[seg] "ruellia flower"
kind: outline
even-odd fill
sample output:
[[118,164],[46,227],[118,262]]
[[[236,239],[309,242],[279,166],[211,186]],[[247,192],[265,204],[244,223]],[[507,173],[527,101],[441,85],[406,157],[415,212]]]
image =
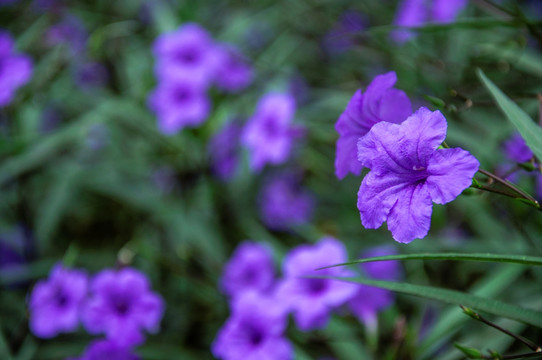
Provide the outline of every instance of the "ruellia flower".
[[16,53],[12,37],[6,32],[0,31],[0,107],[7,105],[13,100],[16,90],[25,84],[30,80],[33,69],[32,62],[28,56],[19,54]]
[[287,324],[287,319],[283,307],[272,299],[253,292],[248,292],[233,301],[231,316],[219,331],[212,345],[212,353],[217,358],[225,360],[235,360],[239,359],[252,360],[283,360],[294,359],[293,348],[283,334]]
[[214,41],[207,31],[196,23],[186,23],[180,27],[175,31],[160,35],[155,41],[153,47],[153,52],[156,58],[155,73],[160,80],[166,80],[171,76],[182,75],[180,76],[190,77],[193,81],[205,86],[210,84],[215,76],[217,65],[220,60],[220,55]]
[[293,140],[296,136],[298,132],[291,123],[293,119],[296,108],[294,97],[288,94],[278,93],[270,93],[263,96],[258,103],[255,113],[249,120],[245,127],[241,136],[241,142],[250,152],[250,167],[255,172],[259,172],[268,163],[277,165],[286,161],[290,154]]
[[343,277],[355,275],[352,271],[344,267],[337,267],[320,270],[315,269],[327,266],[347,262],[347,254],[343,244],[332,237],[325,237],[314,245],[301,245],[291,250],[285,258],[283,266],[284,277],[277,289],[277,298],[293,313],[296,324],[300,329],[305,331],[323,327],[327,324],[331,310],[347,302],[356,292],[359,285],[342,281],[322,278],[310,278],[317,276],[334,276]]
[[221,180],[226,181],[234,176],[239,163],[240,149],[240,141],[241,127],[233,122],[226,125],[210,139],[208,146],[208,153],[210,157],[213,174]]
[[314,197],[305,189],[301,185],[301,178],[294,173],[282,173],[270,177],[264,186],[260,196],[260,209],[262,220],[267,227],[274,230],[286,230],[298,225],[305,224],[311,219],[315,203]]
[[[394,296],[391,291],[362,284],[358,289],[354,297],[349,300],[348,304],[353,313],[365,324],[370,331],[376,330],[378,312],[379,312],[390,306],[394,300]],[[380,280],[386,280],[390,281],[397,280],[401,277],[401,270],[399,262],[395,261],[379,261],[360,264],[361,270],[367,277]],[[363,254],[361,258],[365,258],[397,254],[394,248],[389,246],[382,246],[370,249]]]
[[87,291],[88,283],[87,276],[83,271],[68,269],[64,268],[61,264],[57,264],[52,269],[48,279],[38,281],[29,297],[30,329],[35,336],[42,338],[50,338],[62,332],[72,332],[76,330],[79,324],[81,307],[87,295]]
[[158,331],[159,325],[164,309],[163,299],[157,294],[151,291],[149,283],[144,274],[132,268],[125,268],[119,271],[109,270],[103,270],[92,279],[90,287],[90,297],[83,310],[83,323],[88,332],[94,334],[105,333],[108,340],[114,341],[120,346],[127,346],[140,344],[144,341],[143,330],[154,333]]
[[533,153],[527,145],[525,141],[520,134],[516,132],[503,144],[504,152],[507,157],[513,161],[521,163],[529,161],[534,155]]
[[109,340],[98,340],[93,342],[86,348],[85,353],[81,357],[68,359],[71,360],[102,360],[106,359],[123,360],[139,360],[140,358],[132,352],[131,348],[129,347],[119,345],[117,342]]
[[404,92],[393,87],[397,80],[395,72],[390,72],[385,74],[376,76],[366,89],[365,93],[358,89],[337,121],[335,128],[339,135],[336,147],[335,174],[340,179],[344,178],[349,172],[359,176],[363,165],[357,160],[357,140],[364,135],[377,123],[384,121],[394,123],[402,123],[412,112],[412,107],[410,101]]
[[263,245],[249,241],[245,241],[238,246],[230,259],[226,264],[224,268],[220,283],[223,291],[230,296],[235,297],[248,291],[261,292],[267,292],[272,286],[274,282],[274,268],[270,249]]
[[453,200],[465,189],[471,185],[473,177],[479,167],[479,162],[468,152],[459,148],[447,149],[436,149],[445,139],[447,127],[446,118],[438,111],[433,112],[422,106],[420,109],[399,125],[386,122],[375,124],[369,133],[358,140],[358,158],[362,165],[372,170],[363,179],[358,195],[358,206],[363,227],[377,229],[385,220],[395,240],[402,243],[408,243],[417,238],[423,238],[429,232],[432,209],[432,203],[444,204]]
[[206,120],[210,110],[210,103],[208,99],[204,88],[198,83],[183,75],[178,77],[172,77],[159,83],[157,88],[149,95],[149,107],[156,113],[158,120],[158,127],[161,132],[167,135],[171,135],[176,133],[185,127],[193,127],[201,124]]
[[215,80],[217,87],[225,91],[235,93],[240,91],[249,86],[253,79],[254,74],[253,69],[246,58],[237,49],[230,45],[221,45],[216,48],[220,58],[217,65],[216,78]]

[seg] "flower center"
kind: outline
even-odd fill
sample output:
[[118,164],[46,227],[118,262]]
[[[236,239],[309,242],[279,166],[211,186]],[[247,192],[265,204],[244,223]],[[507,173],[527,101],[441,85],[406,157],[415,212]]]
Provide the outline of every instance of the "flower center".
[[325,279],[306,279],[306,285],[307,289],[310,294],[317,295],[322,293],[327,289],[328,285],[328,281]]
[[174,97],[176,101],[180,103],[188,101],[191,97],[191,93],[189,89],[185,87],[179,87],[175,90],[174,95]]
[[120,315],[125,315],[128,313],[130,306],[128,300],[124,298],[117,298],[114,302],[114,308],[116,312]]
[[191,65],[198,62],[199,58],[199,55],[195,48],[183,48],[176,54],[175,59],[181,63]]
[[261,344],[264,339],[264,334],[261,330],[261,329],[256,326],[252,325],[248,325],[247,331],[248,335],[248,340],[250,344],[256,346],[260,344]]

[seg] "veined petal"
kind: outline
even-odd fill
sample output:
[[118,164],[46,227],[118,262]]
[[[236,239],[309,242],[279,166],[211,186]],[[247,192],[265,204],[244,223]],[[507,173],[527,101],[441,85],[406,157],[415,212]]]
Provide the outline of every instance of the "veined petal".
[[467,151],[457,148],[451,149],[442,149],[435,151],[428,163],[427,171],[429,175],[426,182],[432,201],[438,204],[444,204],[453,200],[465,189],[471,185],[474,174],[478,171],[479,165],[478,160]]
[[366,117],[367,122],[366,126],[369,128],[376,123],[382,120],[380,117],[380,107],[383,94],[389,89],[393,87],[397,80],[396,72],[391,71],[385,74],[376,76],[367,88],[362,103],[362,110]]
[[381,120],[385,121],[398,124],[402,122],[408,118],[412,113],[412,106],[410,101],[406,93],[401,90],[392,88],[387,90],[381,99],[379,113]]
[[357,158],[357,142],[359,137],[354,134],[341,136],[337,141],[336,148],[335,171],[336,176],[340,179],[342,179],[350,172],[356,175],[359,175],[363,166]]
[[389,211],[389,215],[387,220],[388,228],[392,233],[395,240],[402,243],[408,243],[417,238],[422,238],[426,236],[430,227],[432,208],[432,203],[430,195],[424,182],[415,184],[411,184],[403,188],[399,194],[398,199],[393,208]]
[[363,180],[358,193],[358,209],[360,212],[361,221],[364,227],[374,229],[380,227],[387,218],[390,211],[397,201],[400,195],[409,184],[404,178],[398,177],[391,173],[381,177],[372,171],[367,174]]

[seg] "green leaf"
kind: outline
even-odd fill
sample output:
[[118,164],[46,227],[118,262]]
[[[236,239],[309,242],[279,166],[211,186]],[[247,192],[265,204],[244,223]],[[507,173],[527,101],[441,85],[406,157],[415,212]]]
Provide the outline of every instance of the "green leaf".
[[502,302],[497,300],[489,299],[465,293],[459,291],[427,286],[375,280],[363,278],[351,278],[331,277],[336,279],[373,286],[401,293],[458,305],[461,304],[494,315],[511,319],[542,328],[542,312],[524,308]]
[[464,253],[421,253],[417,254],[392,255],[366,258],[345,263],[324,267],[326,268],[338,266],[352,265],[362,263],[378,261],[397,260],[411,260],[415,259],[420,260],[452,260],[494,262],[511,263],[521,264],[525,265],[542,266],[542,257],[538,257],[521,255],[512,255],[483,253],[474,253],[470,254]]
[[458,344],[454,344],[455,347],[461,351],[470,359],[483,359],[483,357],[482,353],[478,350],[474,348],[466,347]]
[[527,113],[526,113],[510,99],[490,80],[486,77],[482,70],[478,69],[477,73],[483,83],[495,100],[495,101],[501,110],[505,115],[514,125],[516,127],[528,146],[539,159],[542,159],[542,128],[536,125]]

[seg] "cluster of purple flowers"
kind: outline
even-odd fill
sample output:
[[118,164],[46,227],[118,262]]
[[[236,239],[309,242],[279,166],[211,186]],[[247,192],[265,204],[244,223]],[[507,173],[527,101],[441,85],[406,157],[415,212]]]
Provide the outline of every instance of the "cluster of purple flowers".
[[[341,242],[331,237],[325,237],[314,245],[301,245],[291,250],[286,256],[283,263],[283,279],[276,280],[271,251],[266,246],[251,242],[244,242],[238,247],[225,267],[220,285],[222,290],[230,297],[231,313],[230,317],[218,333],[212,347],[213,354],[217,357],[226,360],[243,358],[250,359],[293,359],[293,348],[284,335],[288,314],[292,313],[297,327],[304,331],[325,328],[332,311],[348,303],[356,316],[369,326],[374,326],[377,312],[390,305],[393,299],[391,294],[386,291],[347,282],[320,277],[354,277],[354,272],[344,267],[335,267],[317,271],[317,268],[340,263],[347,261],[346,250]],[[384,262],[375,266],[365,266],[364,270],[368,276],[383,279],[396,279],[400,272],[396,262]],[[371,255],[391,254],[394,250],[386,249],[375,249]]]
[[157,88],[149,95],[149,106],[158,118],[158,126],[160,131],[165,134],[174,134],[186,127],[198,126],[208,118],[211,105],[206,93],[210,86],[214,84],[220,89],[230,92],[238,92],[250,85],[253,77],[253,70],[241,53],[230,44],[222,44],[215,42],[207,31],[197,24],[188,22],[175,31],[160,36],[154,41],[153,52],[156,59],[155,71],[158,81]]
[[142,344],[144,340],[143,330],[153,333],[158,331],[160,321],[163,315],[164,305],[162,298],[151,290],[149,282],[144,274],[132,268],[125,268],[117,271],[105,269],[90,279],[84,271],[65,268],[58,263],[52,270],[48,279],[40,281],[36,284],[29,298],[30,328],[35,335],[41,338],[51,338],[60,333],[77,331],[80,321],[90,334],[105,334],[105,339],[97,341],[91,344],[81,359],[90,359],[101,358],[98,354],[112,353],[120,355],[114,359],[137,359],[131,352],[133,347]]
[[16,90],[28,82],[32,76],[33,67],[31,59],[27,56],[16,53],[13,38],[6,32],[0,30],[0,107],[8,105],[14,98]]
[[438,111],[432,112],[424,106],[404,120],[411,110],[410,102],[403,92],[392,88],[396,80],[394,72],[375,77],[364,95],[358,90],[337,122],[336,128],[340,135],[337,145],[336,166],[336,174],[340,179],[350,172],[358,174],[364,166],[371,170],[363,179],[358,195],[358,208],[363,226],[372,229],[379,228],[385,220],[395,240],[402,243],[407,243],[417,238],[422,238],[428,233],[432,211],[432,203],[444,204],[453,200],[466,188],[471,185],[473,176],[478,170],[479,162],[466,151],[458,148],[450,149],[437,149],[445,139],[447,127],[446,118]]
[[[400,4],[394,22],[395,25],[406,27],[412,27],[421,26],[428,22],[443,23],[448,23],[452,22],[467,4],[468,0],[403,0]],[[406,42],[416,36],[410,30],[398,30],[391,33],[393,39],[400,43]]]

